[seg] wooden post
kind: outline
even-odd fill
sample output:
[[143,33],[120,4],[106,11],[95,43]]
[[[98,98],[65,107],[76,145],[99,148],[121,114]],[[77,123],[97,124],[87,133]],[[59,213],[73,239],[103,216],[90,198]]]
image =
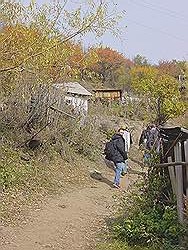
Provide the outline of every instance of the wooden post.
[[[187,139],[184,143],[185,155],[185,162],[188,162],[188,141]],[[186,166],[186,183],[187,181],[186,186],[186,196],[188,200],[188,163]]]
[[[183,222],[183,212],[184,208],[183,195],[183,179],[182,166],[178,166],[180,165],[176,166],[175,167],[176,178],[177,194],[177,209],[179,220],[182,224]],[[174,149],[175,161],[179,162],[183,161],[182,160],[181,143],[179,142],[175,145]]]
[[[175,171],[175,167],[173,166],[168,166],[168,169],[171,182],[172,188],[174,195],[178,196],[177,195],[177,188],[176,183],[177,185],[176,180]],[[170,157],[168,157],[168,163],[171,163],[172,162],[172,158]]]

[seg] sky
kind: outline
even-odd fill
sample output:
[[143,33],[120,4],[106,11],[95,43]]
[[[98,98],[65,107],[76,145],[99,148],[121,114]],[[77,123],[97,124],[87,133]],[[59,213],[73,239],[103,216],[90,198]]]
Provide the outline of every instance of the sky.
[[[102,37],[97,39],[94,36],[90,35],[83,39],[85,47],[94,45],[96,43],[102,44],[110,47],[124,54],[126,57],[131,59],[138,54],[146,57],[150,63],[157,63],[161,60],[188,60],[188,17],[187,13],[188,7],[188,0],[111,0],[108,1],[116,4],[118,10],[125,10],[126,12],[120,23],[121,30],[122,32],[121,39],[114,37],[109,32]],[[37,4],[47,3],[50,0],[36,0]],[[25,4],[29,2],[29,0],[21,0],[21,2]],[[81,0],[76,0],[75,3],[84,2]]]

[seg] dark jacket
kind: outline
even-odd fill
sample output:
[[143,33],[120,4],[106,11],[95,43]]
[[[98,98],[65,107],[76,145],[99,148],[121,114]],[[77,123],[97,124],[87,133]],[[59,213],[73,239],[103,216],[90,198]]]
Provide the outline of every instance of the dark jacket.
[[145,138],[147,141],[150,133],[150,128],[149,127],[145,129],[144,129],[141,134],[139,141],[139,146],[146,144],[146,142],[144,143]]
[[114,149],[115,149],[112,157],[112,161],[115,163],[125,162],[125,161],[127,158],[127,153],[125,151],[125,141],[123,137],[120,134],[116,134],[112,136],[113,146],[114,144]]
[[147,139],[147,129],[144,129],[141,134],[141,135],[139,139],[139,146],[143,145],[144,144],[144,140]]

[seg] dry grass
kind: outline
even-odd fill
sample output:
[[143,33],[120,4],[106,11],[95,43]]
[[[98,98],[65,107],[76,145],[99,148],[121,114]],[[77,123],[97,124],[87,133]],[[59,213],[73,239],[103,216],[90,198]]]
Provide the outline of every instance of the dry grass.
[[30,165],[30,170],[25,177],[19,182],[17,184],[5,189],[4,192],[1,192],[1,203],[0,208],[1,224],[10,224],[24,223],[30,219],[28,211],[34,210],[39,208],[41,204],[45,202],[48,197],[62,194],[72,189],[89,186],[91,181],[89,175],[89,170],[96,167],[95,163],[91,161],[84,157],[74,153],[74,157],[72,158],[71,162],[68,162],[59,157],[54,157],[53,161],[46,163],[44,157],[41,160],[40,156],[31,167]]
[[173,127],[178,126],[188,128],[188,111],[186,111],[185,114],[179,117],[172,119],[169,120],[167,124],[170,126],[175,126]]

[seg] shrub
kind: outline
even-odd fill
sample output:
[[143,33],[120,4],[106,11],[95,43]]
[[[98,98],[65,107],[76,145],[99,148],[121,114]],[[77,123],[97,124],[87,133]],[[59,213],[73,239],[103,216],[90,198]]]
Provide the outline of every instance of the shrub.
[[184,249],[180,241],[184,238],[186,232],[185,227],[179,223],[176,208],[176,204],[169,185],[169,179],[166,171],[156,169],[150,170],[148,178],[139,187],[136,194],[131,192],[124,200],[124,210],[127,213],[121,216],[112,224],[112,228],[115,239],[119,240],[130,246],[137,246],[153,248],[157,250],[162,250],[180,249]]
[[15,186],[21,182],[28,171],[30,164],[27,163],[23,164],[21,163],[20,156],[19,152],[16,151],[10,148],[10,146],[4,145],[1,147],[2,159],[0,165],[0,185],[3,190],[10,187],[14,185]]

